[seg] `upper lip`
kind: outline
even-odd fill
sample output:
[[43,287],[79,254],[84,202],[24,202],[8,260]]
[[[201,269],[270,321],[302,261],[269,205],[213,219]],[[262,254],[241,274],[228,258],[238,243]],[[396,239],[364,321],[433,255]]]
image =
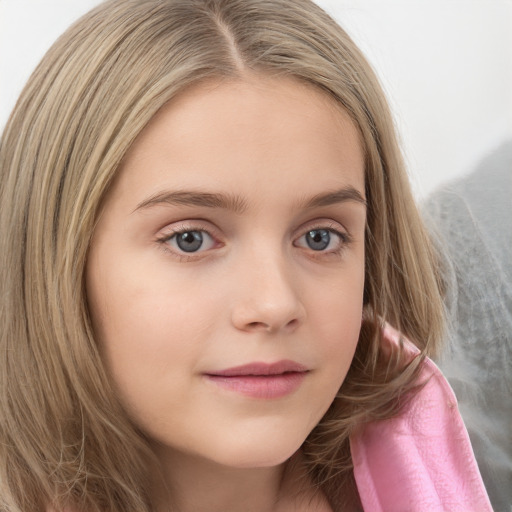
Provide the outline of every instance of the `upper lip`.
[[283,360],[272,363],[256,362],[217,371],[208,372],[209,375],[228,377],[239,376],[251,376],[249,375],[259,376],[280,375],[285,373],[298,372],[304,372],[309,371],[307,367],[294,361],[288,360]]

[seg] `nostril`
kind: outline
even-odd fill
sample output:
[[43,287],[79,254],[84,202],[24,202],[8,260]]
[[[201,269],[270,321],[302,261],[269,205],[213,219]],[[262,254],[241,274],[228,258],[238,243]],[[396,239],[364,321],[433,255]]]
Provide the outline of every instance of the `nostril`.
[[[272,325],[262,322],[254,321],[256,322],[250,322],[245,325],[248,330],[259,330],[272,331],[276,330]],[[285,330],[294,330],[300,323],[298,319],[293,319],[283,326]]]
[[251,322],[247,324],[248,327],[252,329],[260,328],[264,328],[267,329],[268,327],[265,323],[261,322]]
[[285,326],[290,329],[293,328],[297,327],[299,323],[299,321],[297,318],[293,319]]

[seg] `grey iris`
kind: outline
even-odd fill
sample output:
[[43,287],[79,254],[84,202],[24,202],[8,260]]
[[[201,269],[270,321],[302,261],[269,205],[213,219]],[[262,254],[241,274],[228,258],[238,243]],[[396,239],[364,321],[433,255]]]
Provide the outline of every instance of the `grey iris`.
[[306,235],[306,242],[309,247],[313,250],[318,251],[324,250],[329,245],[331,233],[326,229],[310,230]]
[[203,242],[203,234],[199,231],[189,231],[177,235],[176,242],[178,246],[182,251],[187,252],[194,252],[198,250],[202,246]]

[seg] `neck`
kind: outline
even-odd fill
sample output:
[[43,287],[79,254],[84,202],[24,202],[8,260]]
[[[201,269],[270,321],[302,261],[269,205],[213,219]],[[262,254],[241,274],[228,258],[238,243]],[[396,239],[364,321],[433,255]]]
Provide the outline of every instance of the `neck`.
[[160,457],[162,471],[153,493],[157,512],[175,511],[184,512],[273,512],[295,511],[326,512],[330,510],[322,494],[314,490],[306,474],[300,453],[296,454],[293,458],[281,465],[267,468],[233,468],[224,466],[196,457],[173,452],[164,457]]

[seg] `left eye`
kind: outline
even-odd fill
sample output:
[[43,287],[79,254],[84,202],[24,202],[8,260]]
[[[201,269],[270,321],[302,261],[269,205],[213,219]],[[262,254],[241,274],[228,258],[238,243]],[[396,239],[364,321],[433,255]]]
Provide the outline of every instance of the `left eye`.
[[296,246],[308,248],[314,251],[319,251],[334,250],[340,247],[343,241],[341,235],[334,231],[329,229],[316,229],[308,231],[297,240]]
[[210,249],[214,246],[214,240],[207,232],[199,230],[189,230],[176,233],[167,240],[167,243],[176,250],[187,253],[193,253]]

